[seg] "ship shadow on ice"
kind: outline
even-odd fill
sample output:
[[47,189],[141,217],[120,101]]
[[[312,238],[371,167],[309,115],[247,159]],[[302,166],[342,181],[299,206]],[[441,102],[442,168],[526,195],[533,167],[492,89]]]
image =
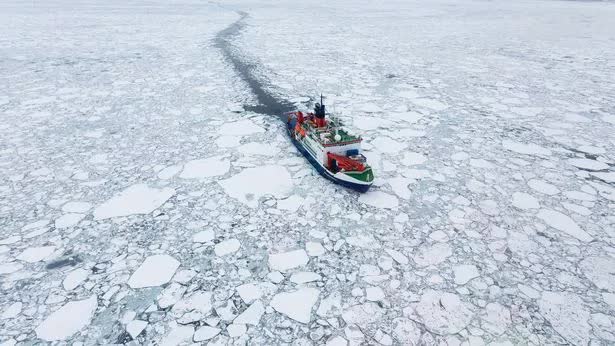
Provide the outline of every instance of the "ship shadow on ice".
[[283,114],[296,109],[293,103],[279,97],[268,89],[269,82],[257,75],[258,64],[247,60],[242,55],[238,48],[234,46],[232,42],[241,32],[246,27],[245,20],[248,16],[246,12],[238,11],[240,18],[228,27],[218,33],[214,40],[215,46],[220,49],[225,59],[231,64],[238,74],[241,79],[247,84],[257,101],[257,105],[244,105],[245,110],[261,114],[274,115],[285,121]]

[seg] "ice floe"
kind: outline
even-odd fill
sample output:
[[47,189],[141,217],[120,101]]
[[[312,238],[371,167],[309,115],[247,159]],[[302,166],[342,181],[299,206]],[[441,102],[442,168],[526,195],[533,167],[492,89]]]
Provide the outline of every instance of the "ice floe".
[[239,241],[236,239],[227,239],[215,245],[214,250],[216,255],[219,256],[223,256],[231,254],[238,251],[241,245]]
[[603,162],[598,161],[589,159],[579,158],[573,158],[566,161],[571,165],[578,168],[591,171],[599,171],[608,169],[609,165]]
[[45,341],[56,341],[65,340],[89,325],[98,305],[96,296],[90,296],[89,298],[82,300],[68,302],[63,306],[52,313],[39,325],[35,329],[37,337]]
[[547,195],[555,195],[561,192],[560,191],[556,186],[555,186],[542,180],[537,179],[533,179],[528,181],[528,186],[534,190]]
[[265,308],[263,304],[259,299],[253,303],[233,320],[233,323],[238,324],[245,324],[254,325],[254,326],[258,325],[262,316],[265,312]]
[[134,339],[136,339],[142,332],[146,327],[148,324],[148,322],[140,320],[133,320],[129,322],[128,322],[126,326],[126,330],[129,335]]
[[78,224],[85,216],[84,214],[74,213],[69,213],[63,215],[57,219],[55,221],[55,227],[58,228],[66,228],[74,226]]
[[320,291],[315,288],[302,288],[291,292],[284,292],[276,294],[272,299],[270,304],[276,311],[285,315],[296,321],[306,324],[310,322],[312,309],[318,298]]
[[185,164],[183,169],[179,176],[181,179],[202,179],[224,175],[230,170],[230,161],[221,156],[206,158],[189,161]]
[[53,254],[55,250],[55,246],[43,246],[41,247],[35,247],[29,248],[25,250],[16,257],[19,260],[30,263],[33,263],[41,261],[47,258]]
[[458,265],[453,267],[454,279],[455,283],[459,285],[463,285],[475,278],[480,276],[478,269],[475,265],[470,265],[464,264],[466,265]]
[[388,209],[392,209],[398,206],[399,202],[397,198],[393,195],[380,191],[367,191],[369,192],[360,195],[358,199],[361,203],[378,208]]
[[305,250],[301,249],[287,252],[274,254],[269,254],[269,266],[272,270],[283,271],[306,265],[309,260],[309,258]]
[[68,273],[62,282],[63,288],[69,291],[74,289],[80,285],[86,280],[90,273],[87,269],[79,268]]
[[530,209],[538,209],[540,206],[539,202],[536,198],[529,194],[521,192],[515,192],[512,196],[512,205],[517,208],[525,210]]
[[421,247],[418,253],[413,256],[413,260],[421,267],[426,266],[435,265],[442,262],[448,258],[452,254],[452,250],[449,244],[445,243],[437,243],[430,246],[425,246]]
[[607,290],[615,293],[615,258],[603,256],[604,257],[589,257],[582,260],[579,266],[585,276],[600,289]]
[[255,124],[249,119],[241,120],[235,122],[225,123],[219,128],[218,133],[222,135],[231,136],[240,136],[261,133],[265,131],[263,128]]
[[263,196],[267,195],[271,195],[277,198],[286,197],[292,193],[293,184],[291,177],[286,168],[275,165],[271,165],[244,169],[244,170],[228,179],[220,181],[219,183],[228,195],[253,208],[258,206],[258,199]]
[[470,304],[464,302],[456,295],[451,293],[429,290],[421,296],[420,301],[415,305],[415,309],[425,327],[430,331],[441,335],[454,334],[458,333],[466,327],[474,316],[474,312]]
[[569,235],[583,242],[590,242],[593,238],[586,232],[573,220],[568,216],[557,211],[546,209],[542,209],[538,212],[537,216],[541,219],[548,225]]
[[133,288],[139,288],[159,286],[169,282],[180,264],[176,259],[168,255],[153,255],[146,258],[133,274],[129,277],[128,284]]
[[198,328],[194,334],[193,338],[195,342],[200,342],[209,340],[217,336],[221,331],[221,329],[213,327],[207,326],[203,326],[199,328]]
[[560,335],[573,345],[584,345],[588,344],[591,338],[591,328],[588,322],[590,314],[584,307],[582,300],[576,295],[564,292],[543,292],[541,298],[538,302],[538,306],[542,315]]
[[171,188],[165,188],[159,189],[150,187],[145,184],[136,184],[129,187],[107,201],[95,209],[93,213],[95,220],[101,220],[114,217],[125,216],[136,214],[148,214],[159,207],[175,194],[175,190]]
[[506,149],[517,153],[529,155],[539,155],[546,156],[551,155],[551,150],[548,149],[535,144],[529,143],[531,144],[522,143],[509,140],[505,140],[501,142],[503,146]]

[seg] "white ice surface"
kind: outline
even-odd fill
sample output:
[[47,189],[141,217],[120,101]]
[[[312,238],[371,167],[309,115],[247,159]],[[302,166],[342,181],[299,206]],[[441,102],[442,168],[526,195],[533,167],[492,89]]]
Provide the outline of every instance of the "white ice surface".
[[286,168],[272,165],[273,166],[264,166],[246,169],[228,179],[219,182],[228,195],[253,208],[257,206],[259,198],[266,195],[271,195],[277,198],[282,198],[290,195],[293,187],[293,183],[291,177]]
[[180,264],[176,259],[169,255],[154,255],[146,258],[137,269],[129,278],[128,283],[132,288],[140,288],[158,286],[165,284],[170,280]]
[[99,220],[116,217],[137,214],[148,214],[160,206],[175,194],[175,190],[171,188],[165,188],[159,189],[150,187],[145,184],[136,184],[127,188],[101,205],[96,208],[93,213],[94,219]]
[[223,157],[209,157],[209,158],[193,160],[186,163],[179,177],[183,179],[203,179],[223,175],[229,171],[231,162]]
[[568,216],[559,212],[553,210],[545,209],[541,209],[537,216],[541,219],[548,225],[569,235],[579,240],[584,242],[588,242],[592,240],[592,237],[586,232],[573,220]]
[[98,305],[96,296],[90,296],[89,298],[81,300],[73,301],[67,303],[57,310],[53,312],[39,325],[35,329],[37,337],[45,341],[54,341],[65,340],[89,325],[90,321],[94,315]]
[[307,264],[309,260],[309,258],[305,250],[300,249],[287,252],[271,254],[269,256],[269,267],[273,270],[282,271],[286,271],[295,268],[303,266]]
[[285,315],[296,321],[306,324],[310,322],[312,309],[318,298],[320,291],[315,288],[302,288],[291,292],[284,292],[276,294],[272,299],[270,304],[276,311]]

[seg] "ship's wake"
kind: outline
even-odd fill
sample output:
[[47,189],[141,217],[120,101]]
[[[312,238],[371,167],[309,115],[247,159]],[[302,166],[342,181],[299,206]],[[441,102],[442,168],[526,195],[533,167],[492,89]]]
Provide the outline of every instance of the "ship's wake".
[[269,83],[266,79],[257,74],[258,64],[245,58],[245,53],[240,50],[237,46],[233,44],[234,40],[246,26],[245,21],[248,16],[246,12],[238,11],[240,18],[228,27],[217,34],[215,38],[215,46],[220,49],[224,57],[233,67],[237,72],[240,78],[247,84],[257,101],[257,105],[245,105],[244,109],[258,113],[283,117],[283,113],[290,111],[294,109],[294,105],[290,102],[273,93],[268,87]]

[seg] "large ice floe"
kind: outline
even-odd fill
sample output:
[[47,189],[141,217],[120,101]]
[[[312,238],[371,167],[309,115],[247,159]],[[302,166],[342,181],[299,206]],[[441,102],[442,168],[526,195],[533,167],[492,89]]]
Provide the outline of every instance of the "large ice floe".
[[225,180],[219,182],[228,195],[249,206],[254,208],[258,206],[259,198],[268,195],[278,198],[286,197],[292,193],[293,183],[287,169],[281,166],[272,165],[262,167],[246,168],[239,173]]
[[[324,1],[127,1],[2,1],[0,10],[0,345],[380,345],[615,345],[615,7],[610,1]],[[361,195],[324,179],[287,139],[284,111],[310,109],[323,92],[328,112],[361,138],[363,151],[376,176],[370,191]]]
[[145,184],[136,184],[129,187],[99,206],[93,211],[94,219],[98,220],[122,216],[126,216],[136,214],[148,214],[160,206],[175,194],[175,190],[167,187],[159,189],[151,187]]

